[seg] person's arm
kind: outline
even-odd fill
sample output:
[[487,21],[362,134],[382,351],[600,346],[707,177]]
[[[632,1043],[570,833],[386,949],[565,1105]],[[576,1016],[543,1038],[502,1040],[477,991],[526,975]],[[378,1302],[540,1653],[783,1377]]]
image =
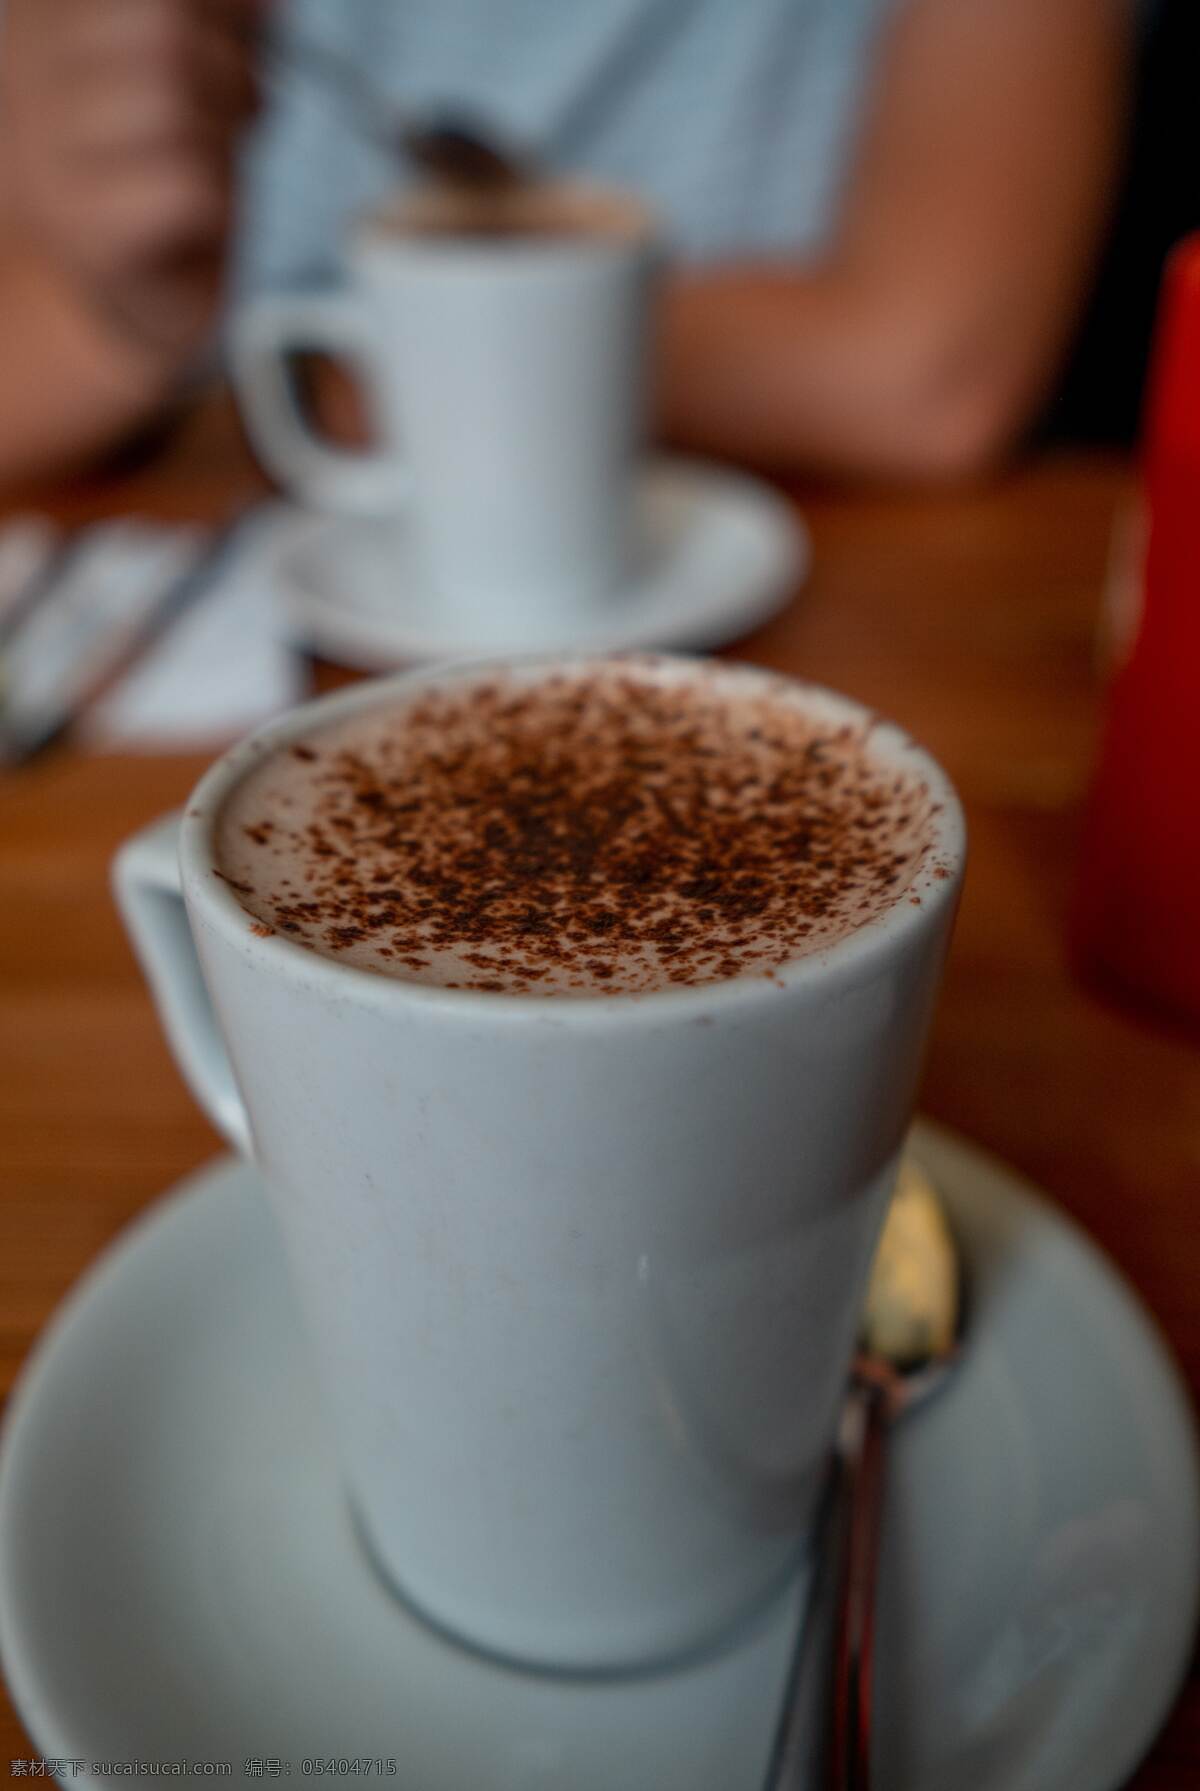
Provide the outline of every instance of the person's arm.
[[257,0],[6,0],[0,44],[0,487],[23,482],[91,459],[151,418],[166,404],[212,324],[219,298],[233,199],[233,158],[239,133],[256,100],[245,29]]
[[887,37],[839,228],[826,257],[809,268],[773,263],[706,268],[678,277],[665,297],[660,413],[666,436],[679,445],[786,469],[813,469],[902,480],[965,477],[987,470],[1015,445],[1046,391],[1078,316],[1101,240],[1123,136],[1132,29],[1130,0],[909,0]]
[[3,235],[0,227],[0,448],[0,491],[83,465],[99,458],[163,409],[174,393],[178,370],[175,360],[105,327],[49,261]]

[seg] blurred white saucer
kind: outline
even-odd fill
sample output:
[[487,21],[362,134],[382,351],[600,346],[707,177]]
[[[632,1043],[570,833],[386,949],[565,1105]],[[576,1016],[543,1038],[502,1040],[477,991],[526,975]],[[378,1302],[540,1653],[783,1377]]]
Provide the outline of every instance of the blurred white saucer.
[[721,467],[685,460],[657,459],[647,465],[639,486],[641,566],[601,615],[582,626],[577,619],[516,635],[509,624],[470,632],[440,604],[420,565],[405,518],[319,514],[288,504],[289,519],[275,537],[273,572],[296,637],[325,658],[362,670],[385,670],[404,663],[520,651],[583,652],[714,648],[743,636],[783,607],[806,576],[810,557],[808,536],[790,504],[768,485]]

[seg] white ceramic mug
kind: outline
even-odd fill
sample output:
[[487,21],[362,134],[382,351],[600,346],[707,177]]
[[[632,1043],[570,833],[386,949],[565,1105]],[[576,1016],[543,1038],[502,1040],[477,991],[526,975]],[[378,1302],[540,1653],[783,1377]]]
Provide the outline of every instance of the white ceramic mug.
[[[482,235],[442,218],[434,229],[417,203],[359,225],[348,246],[349,290],[343,295],[266,297],[252,302],[235,318],[231,341],[235,380],[249,434],[267,468],[309,504],[376,514],[403,513],[433,595],[463,623],[535,638],[547,621],[596,613],[630,570],[634,530],[633,483],[642,430],[654,249],[650,217],[629,201],[589,190],[534,189],[509,202],[511,235]],[[294,402],[285,362],[289,352],[322,349],[355,367],[373,413],[378,446],[360,452],[334,446],[316,436]]]
[[[872,722],[873,749],[931,788],[933,851],[885,915],[774,974],[643,994],[581,998],[493,994],[408,983],[336,962],[256,925],[215,870],[214,817],[245,770],[325,723],[471,673],[440,671],[356,686],[276,721],[216,763],[183,813],[132,840],[116,860],[116,894],[186,1077],[220,1130],[255,1161],[280,1225],[359,1524],[385,1577],[453,1633],[503,1655],[562,1669],[627,1667],[670,1659],[713,1640],[789,1575],[801,1556],[828,1462],[865,1278],[910,1114],[963,863],[962,813],[943,772],[898,729]],[[862,724],[865,713],[843,699],[810,691],[823,716]],[[727,665],[718,673],[741,691],[770,675]]]

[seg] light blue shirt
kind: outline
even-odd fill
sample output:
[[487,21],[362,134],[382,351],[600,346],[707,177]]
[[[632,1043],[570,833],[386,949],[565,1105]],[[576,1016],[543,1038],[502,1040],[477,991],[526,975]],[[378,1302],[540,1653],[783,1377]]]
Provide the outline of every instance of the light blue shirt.
[[[556,168],[635,189],[656,206],[675,251],[688,259],[761,252],[801,255],[819,248],[830,232],[848,173],[881,24],[901,0],[287,0],[276,28],[301,32],[354,60],[405,116],[454,113],[488,123]],[[364,130],[350,103],[306,73],[290,73],[269,83],[270,105],[247,151],[236,287],[241,293],[324,283],[336,276],[339,243],[349,219],[376,204],[396,184],[396,166]]]

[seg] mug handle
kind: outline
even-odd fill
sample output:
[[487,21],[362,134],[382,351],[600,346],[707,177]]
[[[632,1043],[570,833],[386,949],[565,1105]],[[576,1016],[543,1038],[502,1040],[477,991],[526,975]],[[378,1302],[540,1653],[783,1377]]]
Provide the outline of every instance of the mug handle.
[[389,448],[356,450],[339,447],[319,436],[297,404],[285,362],[289,353],[316,349],[353,364],[368,394],[379,388],[377,339],[365,306],[351,295],[273,295],[253,300],[233,321],[230,344],[233,378],[248,436],[265,469],[304,501],[320,508],[374,515],[392,510],[404,495],[405,477],[399,457]]
[[213,1124],[241,1154],[252,1156],[251,1127],[204,983],[183,899],[178,854],[180,814],[175,812],[138,833],[120,849],[113,864],[113,885],[117,904],[136,955],[149,984],[170,1043],[189,1088]]

